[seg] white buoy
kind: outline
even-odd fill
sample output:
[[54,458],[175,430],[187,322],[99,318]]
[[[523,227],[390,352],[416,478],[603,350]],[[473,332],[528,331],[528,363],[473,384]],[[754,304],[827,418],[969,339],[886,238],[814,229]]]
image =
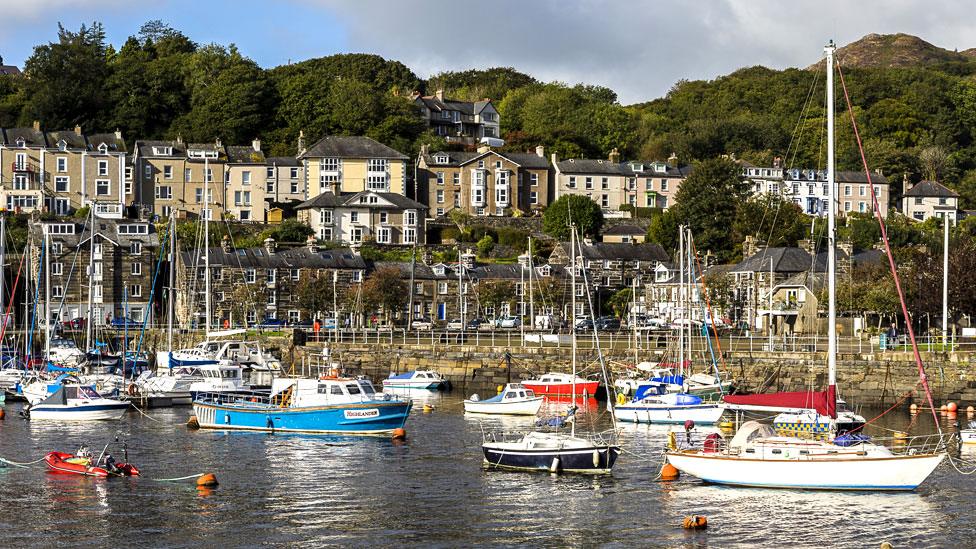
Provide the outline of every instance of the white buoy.
[[558,473],[559,471],[560,465],[560,461],[559,457],[554,457],[554,458],[549,469],[550,473]]
[[595,449],[592,453],[592,459],[594,468],[599,467],[600,460],[599,459],[599,452]]

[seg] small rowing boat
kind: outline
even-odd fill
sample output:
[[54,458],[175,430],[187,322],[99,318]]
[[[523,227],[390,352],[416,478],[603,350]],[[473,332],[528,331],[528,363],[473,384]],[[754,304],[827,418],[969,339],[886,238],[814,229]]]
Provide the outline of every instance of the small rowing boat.
[[139,476],[139,471],[137,467],[129,463],[105,464],[93,464],[91,458],[78,456],[62,452],[52,451],[45,456],[44,461],[52,472],[57,473],[99,477],[118,476]]

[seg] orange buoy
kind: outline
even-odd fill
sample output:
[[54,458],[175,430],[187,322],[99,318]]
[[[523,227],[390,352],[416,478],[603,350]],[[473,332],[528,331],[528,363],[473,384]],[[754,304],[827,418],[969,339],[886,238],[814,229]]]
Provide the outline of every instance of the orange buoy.
[[197,417],[195,415],[191,415],[186,424],[186,427],[190,429],[199,429],[200,427]]
[[707,528],[707,518],[704,516],[695,515],[693,516],[688,516],[684,518],[682,525],[684,529],[703,529]]
[[197,479],[196,483],[197,487],[214,487],[219,484],[216,477],[213,473],[207,473],[202,475]]
[[680,477],[680,472],[671,464],[667,461],[662,467],[660,474],[662,480],[667,481],[671,481],[676,480]]
[[394,429],[392,435],[393,439],[397,440],[401,440],[406,438],[406,433],[405,429],[401,428],[396,428],[398,429]]
[[5,418],[5,410],[1,408],[0,409],[0,420],[6,419]]
[[953,413],[957,412],[958,408],[958,407],[957,403],[953,402],[950,401],[947,405],[946,407],[948,412]]

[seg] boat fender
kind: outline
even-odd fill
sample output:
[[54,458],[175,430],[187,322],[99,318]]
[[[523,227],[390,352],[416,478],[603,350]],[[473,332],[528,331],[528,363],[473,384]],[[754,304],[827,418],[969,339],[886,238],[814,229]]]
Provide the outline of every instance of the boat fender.
[[689,516],[684,518],[682,525],[684,529],[707,529],[707,518],[704,516],[695,515],[693,516]]
[[136,384],[134,383],[130,383],[127,388],[127,391],[128,395],[133,396],[137,396],[138,392],[138,388]]
[[678,480],[680,473],[678,469],[668,462],[665,462],[661,470],[660,474],[660,478],[665,481],[669,481]]
[[626,402],[626,397],[624,392],[619,392],[616,399],[618,405],[624,405]]
[[217,486],[219,484],[216,477],[213,473],[207,473],[202,475],[197,479],[196,484],[197,487],[201,487],[208,488]]
[[476,402],[480,401],[480,398],[478,394],[472,394],[472,395],[469,400],[473,401],[471,402]]
[[596,449],[592,453],[592,460],[594,468],[600,467],[599,466],[600,462],[599,453]]
[[406,438],[406,433],[405,429],[401,428],[398,428],[393,430],[392,437],[394,440],[402,440]]
[[559,473],[560,469],[560,461],[559,457],[554,457],[549,469],[550,474],[551,473]]

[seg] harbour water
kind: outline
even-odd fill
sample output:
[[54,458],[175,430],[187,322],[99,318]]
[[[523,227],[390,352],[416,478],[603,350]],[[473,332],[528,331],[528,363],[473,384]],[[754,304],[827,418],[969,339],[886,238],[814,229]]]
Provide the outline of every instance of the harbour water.
[[[224,546],[477,546],[812,547],[876,547],[887,540],[897,547],[970,546],[976,534],[971,518],[976,514],[976,476],[962,476],[945,463],[916,492],[883,494],[768,490],[710,486],[688,476],[674,482],[655,482],[668,428],[631,424],[622,427],[623,454],[609,477],[562,476],[482,470],[481,429],[531,428],[533,418],[483,419],[463,415],[459,394],[428,393],[418,399],[407,425],[408,439],[402,443],[383,438],[352,438],[187,430],[188,408],[150,410],[148,418],[132,410],[121,422],[79,425],[27,422],[16,416],[21,404],[7,403],[7,420],[0,422],[0,456],[13,461],[29,462],[52,450],[72,451],[85,442],[97,453],[120,430],[128,442],[131,460],[141,468],[144,477],[103,479],[50,474],[42,465],[0,468],[0,527],[5,547],[61,546],[138,547]],[[153,481],[203,472],[215,472],[221,485],[211,490],[197,490],[192,482]],[[880,427],[907,429],[912,418],[900,409],[881,418]],[[704,531],[685,531],[679,526],[684,515],[707,515],[710,527]],[[932,417],[922,414],[910,430],[920,433],[932,432]],[[423,413],[424,401],[435,406],[431,413]],[[594,413],[583,420],[606,421]]]

